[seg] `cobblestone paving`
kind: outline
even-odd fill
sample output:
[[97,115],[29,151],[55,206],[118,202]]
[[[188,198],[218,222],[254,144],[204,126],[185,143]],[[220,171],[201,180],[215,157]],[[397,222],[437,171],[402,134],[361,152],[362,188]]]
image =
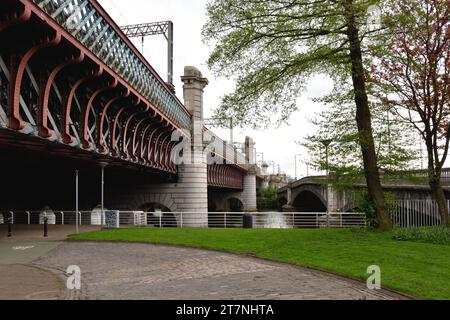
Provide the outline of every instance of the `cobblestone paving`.
[[242,256],[202,250],[143,244],[111,243],[92,243],[86,242],[76,243],[66,242],[51,251],[46,255],[34,261],[34,265],[59,273],[64,281],[66,268],[70,265],[79,265],[82,273],[82,291],[66,291],[62,298],[69,299],[209,299],[215,300],[224,299],[386,299],[397,299],[402,297],[383,290],[379,291],[370,291],[360,283],[325,273],[278,263]]
[[24,265],[16,265],[10,264],[6,265],[0,264],[0,300],[55,300],[66,293],[62,290],[63,286],[63,282],[53,273],[35,267]]

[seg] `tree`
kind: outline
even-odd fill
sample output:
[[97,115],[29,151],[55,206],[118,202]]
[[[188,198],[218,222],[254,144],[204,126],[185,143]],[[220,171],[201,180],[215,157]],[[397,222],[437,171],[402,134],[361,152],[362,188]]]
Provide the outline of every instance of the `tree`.
[[213,0],[207,6],[208,20],[203,30],[204,40],[213,44],[214,48],[208,61],[209,67],[218,74],[236,78],[237,85],[234,92],[223,97],[222,103],[217,112],[218,117],[233,117],[240,124],[267,124],[273,117],[267,115],[277,114],[280,121],[286,120],[292,111],[296,110],[299,92],[312,74],[323,73],[334,75],[345,73],[350,75],[353,85],[353,96],[356,107],[355,114],[366,179],[370,196],[376,208],[378,227],[382,229],[388,229],[392,227],[381,186],[371,122],[371,114],[368,101],[362,49],[364,39],[370,32],[366,25],[368,8],[382,1],[370,0],[252,0],[247,1],[231,0]]
[[258,210],[261,211],[274,210],[278,210],[279,202],[278,204],[278,199],[277,190],[273,187],[266,187],[268,188],[264,188],[258,189],[257,194],[257,198]]
[[417,129],[426,145],[428,160],[428,179],[430,187],[438,205],[441,219],[444,224],[450,224],[446,199],[441,184],[442,169],[447,159],[450,140],[450,20],[450,0],[390,0],[385,19],[386,31],[379,35],[379,42],[384,45],[373,46],[372,51],[376,59],[370,71],[371,81],[374,85],[374,90],[383,102],[389,106],[395,115],[410,122]]
[[[364,177],[364,171],[357,127],[353,117],[355,110],[355,106],[352,102],[352,93],[347,82],[344,78],[329,95],[314,100],[328,106],[327,110],[323,111],[309,121],[318,129],[298,144],[306,148],[309,155],[308,163],[321,170],[327,167],[331,174],[327,182],[331,185],[335,192],[341,192],[346,194],[347,200],[351,199],[352,207],[360,212],[365,212],[368,219],[368,223],[372,226],[373,210],[373,204],[367,194],[367,190],[360,187]],[[377,162],[382,175],[383,182],[397,182],[399,178],[407,181],[418,182],[419,178],[415,176],[414,171],[407,169],[415,169],[417,162],[417,135],[410,123],[400,119],[395,119],[386,111],[386,107],[375,100],[373,96],[369,95],[370,106],[372,115],[372,125],[374,134]],[[324,147],[321,141],[331,138],[333,142],[329,148],[328,165],[325,161]],[[388,207],[392,207],[394,203],[393,195],[385,192],[385,196]]]
[[[333,174],[333,185],[336,189],[349,190],[356,182],[360,182],[364,175],[364,169],[361,154],[358,130],[353,118],[355,107],[351,102],[352,96],[351,92],[344,83],[332,91],[329,95],[314,100],[328,106],[327,110],[320,113],[310,121],[318,130],[307,136],[300,144],[306,148],[310,157],[309,161],[315,168],[325,168],[326,164],[323,155],[323,146],[321,141],[330,138],[333,142],[330,147],[328,168]],[[370,105],[371,111],[377,161],[378,167],[383,173],[383,181],[392,178],[396,180],[403,171],[405,179],[410,177],[405,170],[413,169],[417,160],[417,148],[415,132],[409,122],[394,118],[387,112],[385,106],[370,99]]]

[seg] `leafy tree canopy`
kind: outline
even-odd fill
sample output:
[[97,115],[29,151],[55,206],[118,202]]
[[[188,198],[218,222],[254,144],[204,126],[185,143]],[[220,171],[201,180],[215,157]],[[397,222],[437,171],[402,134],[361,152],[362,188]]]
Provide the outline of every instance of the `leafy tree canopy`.
[[[234,92],[223,97],[221,106],[216,110],[216,117],[221,118],[233,117],[238,124],[257,127],[286,121],[292,112],[298,109],[297,99],[311,75],[319,73],[327,74],[337,79],[350,73],[349,43],[347,34],[346,11],[343,1],[325,0],[252,0],[248,1],[232,0],[213,0],[207,6],[208,20],[203,29],[204,41],[214,47],[208,62],[209,67],[218,75],[236,79],[236,87]],[[383,2],[378,0],[352,1],[353,11],[357,18],[356,23],[361,35],[361,41],[370,34],[370,8]]]

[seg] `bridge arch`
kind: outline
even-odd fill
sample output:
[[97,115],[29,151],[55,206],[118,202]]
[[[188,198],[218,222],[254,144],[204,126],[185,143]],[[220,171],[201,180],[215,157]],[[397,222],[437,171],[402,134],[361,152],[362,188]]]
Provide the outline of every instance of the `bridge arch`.
[[244,202],[241,197],[233,196],[228,198],[225,201],[225,207],[224,209],[229,212],[242,212],[244,209]]
[[136,196],[135,200],[131,202],[135,205],[132,206],[137,209],[147,211],[152,209],[160,209],[164,212],[179,212],[178,206],[175,202],[170,193],[160,194],[150,193],[152,194],[147,194]]
[[283,196],[279,196],[281,197],[278,197],[278,208],[281,212],[282,211],[284,206],[288,204],[288,200],[287,197]]
[[292,196],[292,204],[295,209],[300,212],[327,212],[327,203],[321,191],[320,187],[317,187],[305,185],[295,191]]
[[246,204],[244,198],[240,192],[233,192],[218,194],[220,193],[214,193],[208,192],[208,211],[213,212],[242,212],[246,208]]

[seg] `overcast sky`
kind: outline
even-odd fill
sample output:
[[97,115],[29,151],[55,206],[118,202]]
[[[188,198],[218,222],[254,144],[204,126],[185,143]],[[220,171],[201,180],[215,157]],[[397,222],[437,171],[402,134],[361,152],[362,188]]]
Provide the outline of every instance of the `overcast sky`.
[[[198,68],[209,80],[209,84],[205,89],[204,97],[205,117],[210,117],[214,109],[218,106],[221,96],[233,90],[235,82],[222,78],[215,78],[208,69],[205,63],[212,49],[202,43],[201,30],[206,20],[206,0],[99,0],[109,14],[120,26],[125,25],[170,20],[174,22],[174,81],[177,95],[182,102],[182,85],[180,77],[183,73],[184,66],[190,65]],[[281,171],[295,177],[295,155],[298,154],[298,177],[306,176],[306,165],[302,164],[301,159],[307,160],[307,154],[296,143],[316,129],[307,121],[324,107],[311,101],[310,98],[325,94],[332,89],[332,81],[324,77],[317,77],[312,79],[307,89],[299,99],[299,111],[292,115],[289,125],[257,131],[246,129],[235,129],[234,136],[236,141],[243,142],[247,135],[253,137],[256,143],[257,152],[263,152],[265,161],[273,161],[281,167]],[[161,76],[166,80],[167,68],[167,45],[164,36],[146,37],[144,44],[144,55]],[[222,138],[228,140],[229,132],[222,129],[213,129]],[[132,40],[138,49],[142,51],[142,45],[140,39]]]

